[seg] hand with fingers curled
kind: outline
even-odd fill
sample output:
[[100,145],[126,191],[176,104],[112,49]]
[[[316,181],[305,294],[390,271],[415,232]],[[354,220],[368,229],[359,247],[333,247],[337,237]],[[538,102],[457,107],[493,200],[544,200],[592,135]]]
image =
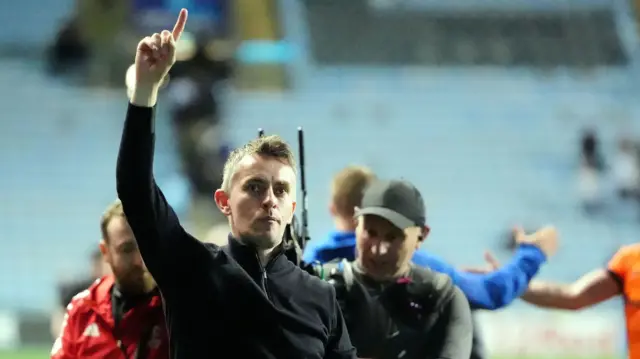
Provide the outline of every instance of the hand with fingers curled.
[[485,261],[487,265],[480,267],[466,267],[460,268],[464,271],[470,273],[482,274],[486,274],[490,273],[499,269],[501,265],[494,255],[489,251],[485,251],[484,256]]
[[531,234],[527,234],[521,227],[516,227],[514,230],[514,236],[516,244],[529,244],[538,247],[548,258],[552,256],[556,253],[559,243],[559,233],[555,226],[545,226]]
[[[545,255],[548,258],[552,256],[556,253],[559,243],[559,233],[555,226],[546,226],[533,233],[527,234],[522,227],[517,227],[513,229],[513,234],[516,244],[526,244],[538,247]],[[488,274],[500,268],[500,263],[490,251],[486,251],[484,255],[486,266],[482,267],[463,267],[462,270],[466,272],[480,274]]]
[[130,84],[131,80],[127,80],[127,86],[130,92],[130,98],[132,103],[143,106],[151,106],[155,105],[158,90],[164,82],[169,71],[176,61],[176,45],[185,28],[188,14],[187,9],[182,9],[172,31],[165,30],[160,33],[155,33],[142,39],[138,44],[135,59],[133,74],[128,76],[133,77],[133,84]]

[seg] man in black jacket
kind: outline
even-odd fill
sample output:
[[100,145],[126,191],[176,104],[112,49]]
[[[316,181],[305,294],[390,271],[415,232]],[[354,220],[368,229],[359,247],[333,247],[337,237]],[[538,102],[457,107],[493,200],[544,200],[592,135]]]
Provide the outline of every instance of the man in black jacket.
[[187,12],[182,10],[173,32],[165,31],[142,40],[138,46],[135,63],[136,79],[124,127],[117,168],[117,190],[146,266],[157,282],[164,300],[172,358],[310,358],[355,358],[355,351],[348,336],[333,286],[308,274],[292,263],[282,253],[282,239],[286,224],[291,222],[295,205],[296,172],[292,151],[286,143],[274,136],[262,137],[233,152],[225,165],[222,188],[215,193],[216,204],[229,219],[231,230],[228,247],[202,243],[185,232],[174,212],[155,183],[152,172],[154,139],[153,113],[160,84],[175,61],[175,43],[185,27]]
[[470,359],[473,329],[468,301],[460,289],[456,287],[448,276],[414,264],[410,261],[414,253],[429,232],[426,222],[425,207],[419,191],[410,183],[403,181],[376,181],[369,186],[363,196],[362,207],[355,212],[358,223],[356,230],[357,258],[353,263],[345,261],[329,263],[319,268],[320,275],[336,285],[338,298],[343,310],[349,332],[360,358],[384,359],[388,358],[423,359],[427,358]]

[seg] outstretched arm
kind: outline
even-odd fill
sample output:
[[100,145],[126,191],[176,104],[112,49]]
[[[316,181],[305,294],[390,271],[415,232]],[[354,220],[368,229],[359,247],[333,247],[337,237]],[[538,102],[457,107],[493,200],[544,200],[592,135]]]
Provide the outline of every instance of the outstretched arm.
[[123,205],[124,212],[136,238],[141,254],[148,268],[162,289],[162,283],[172,275],[172,267],[179,262],[181,258],[189,256],[185,253],[194,250],[201,245],[184,231],[179,222],[177,215],[166,201],[161,191],[156,185],[153,175],[153,158],[155,137],[153,131],[153,108],[137,106],[130,103],[127,113],[118,158],[116,177],[118,195]]
[[414,262],[419,265],[427,266],[436,271],[449,275],[455,284],[460,288],[467,298],[472,308],[494,310],[506,306],[525,292],[530,281],[537,273],[542,264],[546,261],[546,256],[538,247],[528,244],[523,244],[518,249],[510,262],[496,270],[484,273],[470,273],[455,268],[437,257],[426,255],[421,255],[422,259],[414,255]]
[[457,270],[450,266],[442,263],[436,263],[431,267],[435,270],[448,274],[467,297],[472,308],[494,310],[504,307],[523,294],[532,278],[537,274],[540,267],[557,249],[558,239],[558,232],[554,227],[548,226],[528,235],[520,228],[516,228],[514,234],[519,245],[513,258],[508,264],[495,270],[481,274],[477,273],[471,273]]
[[527,291],[522,297],[523,300],[540,307],[573,310],[577,310],[597,304],[609,299],[621,293],[621,284],[620,280],[615,273],[605,269],[597,269],[585,275],[573,283],[569,284],[561,284],[535,280],[531,282]]
[[571,284],[557,284],[540,281],[535,281],[530,284],[529,289],[522,298],[532,304],[543,307],[572,310],[576,310],[600,303],[622,293],[624,289],[624,282],[628,274],[637,260],[639,252],[637,245],[623,247],[616,253],[610,261],[607,269],[600,269],[590,272]]
[[540,249],[532,245],[521,245],[510,262],[496,270],[485,274],[469,273],[456,270],[452,276],[456,285],[458,285],[468,298],[472,308],[493,310],[501,308],[509,304],[519,297],[526,291],[530,281],[538,272],[542,264],[546,261],[546,257]]
[[177,216],[156,184],[153,175],[153,164],[155,136],[154,131],[154,107],[156,103],[159,84],[175,59],[175,41],[184,28],[187,14],[183,9],[172,34],[167,31],[141,40],[136,57],[136,84],[127,113],[118,158],[116,179],[118,195],[123,205],[125,214],[134,234],[144,261],[165,296],[170,294],[180,277],[180,273],[192,268],[194,264],[201,263],[207,250],[199,241],[187,234],[181,226]]

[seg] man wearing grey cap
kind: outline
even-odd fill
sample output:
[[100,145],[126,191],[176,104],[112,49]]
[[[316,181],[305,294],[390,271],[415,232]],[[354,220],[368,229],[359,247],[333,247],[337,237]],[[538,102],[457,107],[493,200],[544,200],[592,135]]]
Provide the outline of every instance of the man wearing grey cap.
[[325,264],[320,270],[322,275],[336,286],[338,300],[342,307],[352,342],[356,346],[359,358],[402,358],[406,359],[427,358],[469,359],[472,342],[472,326],[469,304],[463,293],[454,285],[449,277],[411,263],[412,255],[429,233],[424,202],[420,193],[413,185],[405,181],[376,181],[369,186],[364,194],[361,208],[356,209],[355,216],[357,223],[356,234],[357,254],[355,262],[333,262]]

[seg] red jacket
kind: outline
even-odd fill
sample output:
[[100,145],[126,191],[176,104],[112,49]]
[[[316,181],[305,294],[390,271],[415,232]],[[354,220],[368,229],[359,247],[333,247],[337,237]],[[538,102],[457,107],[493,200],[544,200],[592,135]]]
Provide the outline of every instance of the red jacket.
[[54,343],[51,354],[52,359],[92,358],[109,359],[135,359],[140,340],[145,340],[144,359],[169,359],[168,337],[162,307],[162,302],[159,295],[154,296],[148,301],[125,312],[116,329],[112,308],[112,288],[114,284],[114,276],[105,276],[95,282],[86,290],[75,296],[67,308],[60,336]]

